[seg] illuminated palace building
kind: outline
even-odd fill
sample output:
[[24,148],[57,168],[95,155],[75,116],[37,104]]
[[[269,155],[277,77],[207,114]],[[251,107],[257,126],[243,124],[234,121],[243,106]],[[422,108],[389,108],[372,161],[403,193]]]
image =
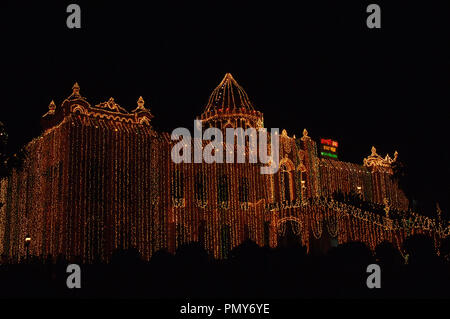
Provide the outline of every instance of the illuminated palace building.
[[[184,243],[199,242],[216,258],[226,258],[230,250],[249,238],[261,246],[277,247],[291,235],[310,252],[326,251],[331,246],[351,241],[362,241],[372,249],[384,239],[399,247],[409,234],[427,233],[437,240],[446,235],[435,221],[410,212],[408,218],[394,217],[392,213],[408,209],[407,199],[392,178],[392,165],[398,157],[380,157],[374,148],[362,165],[338,161],[337,156],[337,142],[322,138],[320,148],[304,129],[301,137],[289,136],[284,129],[279,136],[280,169],[274,174],[260,174],[261,163],[173,163],[170,150],[179,141],[172,141],[169,133],[155,131],[151,125],[152,115],[141,96],[132,112],[122,108],[113,98],[93,106],[80,93],[80,87],[76,83],[71,94],[58,106],[52,101],[46,114],[42,116],[43,133],[26,145],[28,156],[22,169],[1,182],[0,197],[0,251],[13,260],[23,259],[28,250],[30,255],[80,257],[85,261],[101,260],[108,261],[115,249],[136,247],[146,260],[155,252],[163,249],[173,252]],[[230,74],[226,75],[211,95],[201,118],[203,127],[263,128],[263,114],[254,107],[247,95]],[[385,206],[385,213],[381,214],[345,201],[337,201],[335,193],[358,194],[363,201]]]

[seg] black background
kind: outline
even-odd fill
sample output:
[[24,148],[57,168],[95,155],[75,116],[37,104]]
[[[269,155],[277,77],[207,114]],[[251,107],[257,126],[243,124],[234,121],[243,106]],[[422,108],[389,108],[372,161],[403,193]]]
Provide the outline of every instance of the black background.
[[72,85],[77,81],[81,87],[81,93],[92,104],[100,103],[113,96],[117,103],[129,110],[135,107],[137,98],[142,95],[154,115],[153,125],[157,130],[169,132],[180,126],[192,128],[194,117],[202,113],[210,93],[227,72],[231,72],[248,93],[256,108],[265,114],[265,127],[278,127],[300,137],[305,126],[313,138],[333,138],[339,141],[340,160],[362,163],[373,144],[382,156],[399,151],[399,157],[407,166],[411,196],[432,202],[439,199],[446,210],[449,194],[449,152],[448,115],[450,83],[449,18],[449,2],[376,1],[381,7],[382,29],[368,29],[366,25],[366,8],[370,1],[343,1],[249,2],[217,1],[206,3],[189,2],[73,1],[81,6],[81,29],[67,29],[66,24],[68,1],[48,2],[7,1],[2,3],[0,24],[2,56],[1,115],[0,120],[6,124],[12,144],[21,145],[40,133],[39,121],[53,98],[58,106],[71,92]]

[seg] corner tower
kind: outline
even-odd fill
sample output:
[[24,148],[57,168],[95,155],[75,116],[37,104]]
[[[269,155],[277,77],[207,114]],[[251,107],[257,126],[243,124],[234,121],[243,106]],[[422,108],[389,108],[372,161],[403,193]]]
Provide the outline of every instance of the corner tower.
[[229,127],[235,128],[238,127],[246,128],[250,127],[259,128],[263,128],[263,114],[255,109],[244,89],[240,86],[230,73],[226,73],[219,85],[214,89],[210,96],[204,111],[199,118],[202,120],[203,128],[216,127],[222,129]]

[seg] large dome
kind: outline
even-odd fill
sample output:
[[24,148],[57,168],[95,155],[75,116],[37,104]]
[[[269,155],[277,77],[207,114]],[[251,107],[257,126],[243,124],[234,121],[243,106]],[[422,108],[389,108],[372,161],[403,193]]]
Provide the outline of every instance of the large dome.
[[220,128],[235,127],[233,128],[241,127],[245,128],[250,127],[259,128],[263,127],[263,114],[260,112],[255,110],[246,93],[243,88],[239,85],[230,73],[227,73],[218,86],[212,92],[204,112],[200,116],[204,127],[215,127]]
[[225,76],[218,86],[215,88],[210,96],[208,103],[205,109],[205,112],[214,111],[221,109],[239,109],[243,108],[249,111],[253,111],[254,108],[248,97],[246,92],[244,90],[237,82],[230,73],[226,73]]

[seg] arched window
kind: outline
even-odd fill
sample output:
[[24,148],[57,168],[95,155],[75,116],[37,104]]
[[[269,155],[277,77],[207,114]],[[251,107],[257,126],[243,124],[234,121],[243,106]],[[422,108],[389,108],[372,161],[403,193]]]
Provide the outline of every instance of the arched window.
[[184,191],[183,178],[183,174],[180,170],[176,170],[173,172],[172,179],[171,188],[172,196],[173,198],[178,200],[184,198]]
[[244,177],[245,178],[241,178],[239,184],[239,201],[242,202],[248,202],[249,188],[249,184],[248,179]]
[[229,201],[228,200],[228,182],[227,175],[225,174],[221,174],[218,179],[218,204]]
[[230,226],[226,225],[223,225],[221,231],[221,244],[222,255],[224,258],[228,257],[228,255],[231,249],[231,241],[230,230]]
[[292,166],[294,165],[288,165],[292,162],[286,162],[281,164],[280,165],[280,186],[281,200],[284,201],[293,201],[295,192],[294,189],[293,171]]
[[282,181],[282,190],[283,200],[291,201],[290,183],[290,175],[288,171],[282,171],[281,175]]
[[206,201],[206,177],[204,173],[197,173],[195,180],[195,196],[196,200],[202,202]]

